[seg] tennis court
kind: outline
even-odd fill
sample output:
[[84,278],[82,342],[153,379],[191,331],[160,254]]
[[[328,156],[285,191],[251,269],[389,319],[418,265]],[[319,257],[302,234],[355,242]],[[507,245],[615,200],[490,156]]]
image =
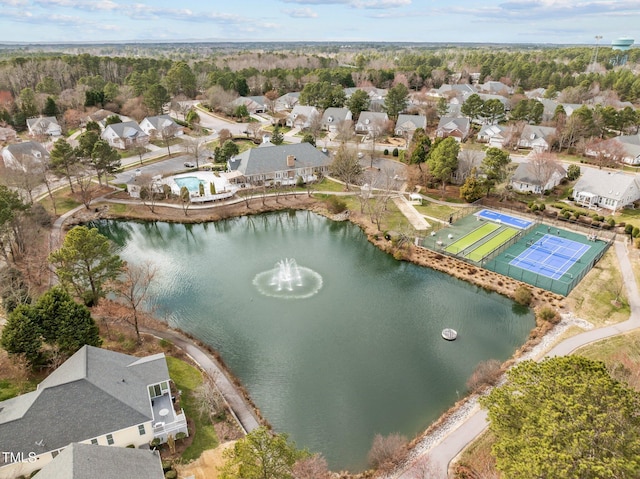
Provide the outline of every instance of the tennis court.
[[497,224],[491,223],[486,223],[454,242],[447,246],[445,250],[449,253],[453,254],[457,254],[481,240],[501,227]]
[[495,236],[471,251],[466,256],[469,260],[479,263],[488,255],[500,247],[520,232],[516,229],[512,228],[505,228]]
[[539,274],[555,279],[559,279],[590,249],[589,245],[583,244],[567,239],[547,234],[533,244],[510,262],[510,264],[535,273]]
[[509,215],[486,209],[483,209],[474,214],[476,217],[488,220],[511,227],[523,230],[527,229],[533,225],[532,221],[527,220]]

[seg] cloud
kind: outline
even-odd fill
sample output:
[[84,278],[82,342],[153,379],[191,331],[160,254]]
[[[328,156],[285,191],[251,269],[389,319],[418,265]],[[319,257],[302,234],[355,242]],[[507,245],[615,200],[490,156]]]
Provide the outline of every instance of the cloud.
[[27,0],[0,0],[0,5],[4,5],[14,7],[23,6],[27,5]]
[[122,7],[120,5],[110,0],[101,0],[97,1],[85,0],[34,0],[34,4],[45,8],[56,7],[60,7],[80,10],[93,11],[113,11]]
[[383,9],[396,8],[411,5],[412,0],[281,0],[287,3],[291,3],[307,5],[315,5],[319,6],[324,5],[340,5],[340,4],[354,8],[363,9]]
[[282,12],[294,18],[317,18],[318,14],[314,12],[314,11],[307,7],[308,8],[290,9],[286,9]]

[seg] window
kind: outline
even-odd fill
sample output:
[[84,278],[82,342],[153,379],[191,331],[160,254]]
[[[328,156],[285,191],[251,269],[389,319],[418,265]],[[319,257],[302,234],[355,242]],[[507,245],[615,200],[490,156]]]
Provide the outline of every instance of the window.
[[94,445],[98,445],[98,439],[96,438],[92,439],[91,440],[91,444]]
[[58,455],[60,451],[58,450],[54,450],[56,451],[52,451],[51,456],[52,454],[53,459],[54,458]]
[[145,435],[146,431],[145,430],[145,426],[144,424],[140,424],[138,427],[139,433],[141,436]]
[[112,434],[108,434],[106,435],[107,443],[108,445],[112,445],[114,444],[114,440]]

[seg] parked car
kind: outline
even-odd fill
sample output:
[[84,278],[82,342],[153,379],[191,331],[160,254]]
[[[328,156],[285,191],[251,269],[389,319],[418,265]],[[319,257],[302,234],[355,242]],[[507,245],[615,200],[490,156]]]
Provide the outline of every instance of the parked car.
[[191,162],[184,162],[184,167],[189,168],[195,168],[195,164]]

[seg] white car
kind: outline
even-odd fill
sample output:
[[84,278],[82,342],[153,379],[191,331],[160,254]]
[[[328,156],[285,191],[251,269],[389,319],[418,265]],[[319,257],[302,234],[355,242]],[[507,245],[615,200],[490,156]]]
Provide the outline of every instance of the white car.
[[195,166],[195,164],[191,162],[184,162],[184,167],[189,168],[194,168]]

